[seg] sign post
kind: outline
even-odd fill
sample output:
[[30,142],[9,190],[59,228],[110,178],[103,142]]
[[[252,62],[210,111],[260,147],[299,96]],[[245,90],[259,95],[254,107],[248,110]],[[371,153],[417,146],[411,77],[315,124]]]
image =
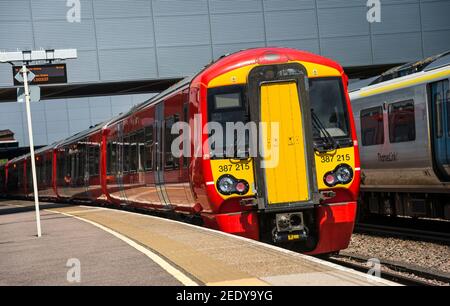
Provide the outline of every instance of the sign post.
[[[6,52],[0,52],[0,63],[8,63],[13,65],[14,84],[19,85],[23,82],[24,89],[23,93],[25,100],[27,117],[29,140],[31,159],[33,190],[34,198],[37,229],[37,237],[41,237],[42,233],[41,229],[40,210],[39,204],[38,185],[36,171],[36,163],[34,147],[34,143],[30,102],[30,89],[29,82],[32,82],[36,77],[35,84],[41,84],[62,83],[67,82],[66,68],[65,64],[51,64],[55,61],[77,58],[77,49],[69,49],[57,50],[51,49],[49,50],[28,51]],[[33,100],[36,102],[40,100],[40,88],[32,88],[34,95]],[[30,66],[30,62],[43,62],[48,63],[43,65]],[[14,66],[13,62],[21,62],[21,66]],[[21,91],[18,89],[18,102],[21,98]],[[33,70],[38,74],[37,78]],[[32,69],[27,69],[29,65]]]
[[27,118],[28,131],[29,137],[29,141],[31,157],[32,172],[33,186],[33,190],[35,206],[36,217],[37,229],[37,236],[41,238],[41,227],[39,202],[37,181],[36,168],[35,164],[36,162],[35,158],[34,143],[32,124],[31,110],[30,105],[30,98],[28,82],[28,69],[24,63],[22,66],[21,72],[23,76],[23,80],[25,95],[25,99]]

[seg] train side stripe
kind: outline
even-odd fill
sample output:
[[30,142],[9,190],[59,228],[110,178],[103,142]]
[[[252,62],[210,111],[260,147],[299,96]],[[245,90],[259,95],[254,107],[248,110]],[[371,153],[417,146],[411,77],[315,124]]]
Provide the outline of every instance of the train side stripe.
[[450,69],[446,69],[441,71],[432,73],[422,73],[422,76],[413,75],[407,76],[409,77],[414,76],[414,78],[409,78],[403,81],[397,80],[397,82],[390,84],[381,86],[377,88],[369,89],[362,89],[361,91],[351,92],[349,97],[352,99],[359,97],[366,97],[407,87],[408,87],[429,81],[441,78],[450,76]]

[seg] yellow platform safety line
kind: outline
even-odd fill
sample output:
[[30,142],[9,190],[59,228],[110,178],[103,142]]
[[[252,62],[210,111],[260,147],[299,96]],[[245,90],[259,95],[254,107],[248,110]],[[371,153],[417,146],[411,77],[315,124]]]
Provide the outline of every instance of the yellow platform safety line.
[[[71,217],[90,224],[114,236],[148,257],[154,262],[158,265],[169,274],[176,279],[182,284],[186,286],[198,286],[198,284],[188,276],[172,265],[160,256],[140,244],[116,231],[115,231],[110,228],[88,219],[81,217],[75,215],[81,212],[85,213],[91,210],[83,210],[63,212],[58,210],[50,209],[45,209],[45,211],[56,213]],[[99,209],[91,209],[97,211]]]
[[226,281],[210,283],[205,284],[208,286],[271,286],[268,283],[263,281],[258,278],[248,278],[246,279],[242,279]]
[[264,165],[267,200],[268,205],[307,201],[310,197],[308,182],[307,165],[304,143],[303,125],[297,86],[296,82],[281,82],[277,83],[262,84],[261,89],[261,122],[267,125],[262,131],[262,137],[264,144]]
[[[309,285],[308,278],[320,272],[333,275],[336,281],[362,285],[367,284],[392,285],[393,283],[315,258],[275,246],[237,236],[168,219],[126,211],[120,211],[103,208],[92,213],[86,213],[91,207],[81,205],[72,207],[45,209],[51,212],[64,214],[89,223],[114,235],[146,254],[152,250],[163,260],[161,264],[177,275],[182,284],[189,285],[202,284],[210,286],[251,286],[272,285],[277,284],[264,278],[274,276],[293,276],[297,279],[302,279],[296,285]],[[193,245],[187,244],[183,240],[184,235],[194,235],[200,242]],[[242,262],[232,260],[237,256],[242,256],[249,270],[242,269]],[[207,249],[202,246],[205,235],[209,241]],[[270,265],[271,271],[266,270]],[[224,258],[221,254],[228,254]],[[180,266],[184,270],[177,270]],[[258,258],[257,262],[253,261]]]
[[[138,235],[129,228],[127,232],[122,226],[132,224],[127,222],[118,223],[107,217],[111,213],[125,213],[129,216],[138,217],[143,220],[147,216],[121,211],[116,211],[104,208],[88,207],[76,207],[64,207],[44,210],[53,213],[57,213],[83,221],[101,229],[114,236],[148,257],[182,284],[188,286],[195,286],[200,285],[186,273],[177,267],[183,267],[190,271],[191,275],[196,275],[202,284],[209,286],[269,286],[270,284],[256,277],[252,277],[248,274],[242,271],[224,271],[222,265],[218,266],[216,262],[206,259],[204,259],[196,264],[188,257],[200,258],[201,254],[191,250],[187,253],[179,252],[184,254],[185,260],[183,261],[178,260],[179,256],[174,254],[172,249],[176,247],[176,241],[166,241],[161,237],[157,238],[157,235],[145,232]],[[208,272],[204,267],[199,267],[197,264],[208,266],[213,270]],[[212,271],[221,274],[216,277],[211,276]],[[168,259],[161,253],[171,253]],[[155,247],[155,252],[150,247]],[[151,218],[158,220],[161,218]]]

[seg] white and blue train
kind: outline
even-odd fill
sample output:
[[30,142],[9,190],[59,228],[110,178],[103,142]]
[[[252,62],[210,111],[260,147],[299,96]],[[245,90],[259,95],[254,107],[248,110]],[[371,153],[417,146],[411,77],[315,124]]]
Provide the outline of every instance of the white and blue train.
[[362,172],[361,199],[361,213],[432,218],[450,219],[450,51],[418,62],[394,68],[377,77],[351,84],[350,89],[350,97],[354,113],[360,151]]

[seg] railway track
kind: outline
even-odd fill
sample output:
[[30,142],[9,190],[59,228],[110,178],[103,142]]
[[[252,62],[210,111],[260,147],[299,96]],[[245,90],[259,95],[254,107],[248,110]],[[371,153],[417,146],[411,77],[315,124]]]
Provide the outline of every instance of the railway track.
[[450,244],[450,235],[449,233],[434,231],[423,230],[401,227],[388,226],[384,225],[364,223],[358,223],[355,227],[355,232],[364,233],[383,234],[396,237],[407,237],[419,240],[423,240],[433,242],[441,243]]
[[[422,286],[445,285],[450,285],[450,274],[434,271],[420,267],[407,264],[384,260],[380,260],[381,270],[381,277],[388,280],[407,286]],[[365,273],[370,272],[368,271],[374,267],[367,264],[370,258],[364,256],[348,253],[343,251],[338,255],[332,255],[326,259],[333,263],[353,269]]]

